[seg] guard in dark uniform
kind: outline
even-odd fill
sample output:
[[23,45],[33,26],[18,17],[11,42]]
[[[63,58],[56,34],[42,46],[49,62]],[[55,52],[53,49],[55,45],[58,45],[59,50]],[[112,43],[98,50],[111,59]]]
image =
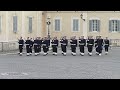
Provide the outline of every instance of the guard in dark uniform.
[[84,56],[84,48],[86,45],[86,39],[85,41],[84,36],[81,36],[81,38],[79,38],[79,42],[80,54],[82,56]]
[[43,49],[44,55],[45,57],[48,53],[48,49],[49,45],[47,37],[45,37],[42,42]]
[[30,40],[28,36],[27,39],[25,43],[26,44],[26,48],[27,56],[31,55],[29,54],[30,52]]
[[108,49],[109,51],[108,47],[109,49],[110,41],[109,42],[108,37],[106,37],[104,41],[105,54],[107,55],[108,53]]
[[58,41],[57,37],[54,37],[54,38],[51,43],[52,45],[53,55],[57,55],[57,53]]
[[94,43],[95,45],[96,55],[99,55],[98,51],[98,47],[97,42],[98,44],[98,39],[99,37],[97,35]]
[[42,41],[41,37],[38,37],[38,54],[42,53],[41,52],[41,49]]
[[66,56],[67,49],[66,51],[66,49],[68,45],[68,39],[67,41],[66,36],[64,36],[62,41],[62,45],[63,55]]
[[[73,37],[70,37],[70,41],[71,43],[72,41]],[[70,46],[71,47],[70,50],[72,50],[72,46],[70,42]]]
[[98,52],[99,56],[101,56],[103,47],[103,40],[100,35],[97,42]]
[[36,39],[34,41],[34,48],[35,56],[39,55],[38,54],[38,38],[36,36]]
[[87,42],[88,54],[88,55],[92,56],[92,53],[94,44],[94,40],[91,35],[90,37],[89,35]]
[[31,37],[30,42],[30,53],[28,54],[32,55],[32,50],[34,42],[33,41]]
[[18,42],[19,44],[19,54],[22,55],[24,43],[24,41],[21,36]]
[[51,38],[47,37],[48,48],[47,51],[49,51],[50,43],[50,39]]
[[75,36],[71,39],[70,43],[71,45],[71,52],[73,53],[70,53],[74,56],[76,56],[76,52],[77,42],[77,40]]
[[62,43],[63,41],[63,37],[61,37],[60,39],[61,49],[63,55],[63,47]]

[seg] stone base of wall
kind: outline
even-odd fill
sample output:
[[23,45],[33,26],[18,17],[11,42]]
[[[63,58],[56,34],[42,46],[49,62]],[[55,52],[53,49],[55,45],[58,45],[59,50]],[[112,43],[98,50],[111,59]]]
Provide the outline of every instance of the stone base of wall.
[[0,49],[1,53],[3,51],[5,51],[18,50],[19,46],[18,47],[18,42],[14,41],[16,42],[0,42]]

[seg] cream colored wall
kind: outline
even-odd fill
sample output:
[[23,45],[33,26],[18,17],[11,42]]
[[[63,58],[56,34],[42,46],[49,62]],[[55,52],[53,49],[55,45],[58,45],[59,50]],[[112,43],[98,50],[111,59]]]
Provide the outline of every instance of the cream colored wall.
[[[8,14],[8,20],[9,18],[8,24],[9,28],[8,29],[9,33],[8,38],[9,41],[16,41],[18,37],[19,38],[21,36],[24,38],[31,37],[32,37],[32,38],[37,36],[41,36],[42,32],[41,33],[42,29],[42,12],[41,11],[37,12],[39,11],[16,11],[16,15],[18,16],[18,29],[17,33],[14,33],[13,30],[13,16],[15,15],[15,11],[9,11]],[[29,26],[28,21],[28,17],[30,17],[28,16],[33,17],[32,28],[33,28],[32,33],[29,33],[28,30],[28,24]],[[24,14],[24,15],[21,14],[25,13]]]
[[[77,36],[77,38],[82,35],[83,35],[83,23],[87,22],[87,35],[93,35],[94,37],[98,35],[100,35],[104,37],[106,37],[106,36],[112,39],[120,39],[120,33],[110,33],[108,32],[109,26],[109,19],[112,18],[119,18],[120,20],[120,12],[115,12],[117,13],[111,12],[88,12],[87,15],[87,21],[84,22],[80,17],[81,12],[50,12],[44,13],[42,16],[42,11],[9,11],[0,11],[0,15],[2,18],[2,29],[0,33],[0,42],[12,41],[16,41],[20,36],[23,36],[23,38],[30,37],[42,36],[41,37],[47,36],[47,33],[48,29],[46,23],[46,19],[49,15],[51,18],[51,22],[52,22],[50,26],[50,32],[52,37],[57,36],[59,39],[62,36],[66,35],[68,39],[69,38],[72,36]],[[100,18],[101,22],[101,31],[100,33],[96,32],[89,32],[89,19],[95,17]],[[78,17],[80,20],[80,31],[77,32],[73,32],[71,29],[71,24],[72,26],[71,19],[73,17]],[[55,31],[53,25],[55,17],[60,17],[62,20],[62,31],[58,32]],[[17,33],[14,33],[13,30],[13,16],[16,15],[18,16],[18,29]],[[33,32],[31,33],[28,32],[28,16],[32,16],[33,18]]]
[[[109,19],[112,18],[119,18],[120,20],[120,13],[115,12],[117,13],[113,12],[106,12],[108,13],[104,12],[100,12],[102,13],[99,12],[97,13],[88,13],[87,16],[88,19],[87,20],[88,26],[87,24],[88,28],[88,35],[93,35],[94,37],[98,35],[101,35],[103,38],[108,37],[112,39],[120,39],[120,33],[116,32],[117,33],[109,33]],[[100,26],[101,30],[100,33],[96,32],[89,32],[89,19],[93,17],[94,18],[95,17],[99,18],[101,22],[101,28]]]
[[[16,41],[18,37],[19,38],[21,36],[22,32],[22,12],[20,11],[15,11],[17,12],[13,11],[8,11],[8,41]],[[18,18],[18,22],[17,33],[14,33],[13,30],[13,16],[15,16],[15,14]],[[7,23],[6,22],[6,24],[7,24]]]
[[[32,11],[28,11],[24,13],[25,21],[25,37],[36,37],[37,35],[37,14],[36,13],[38,12]],[[28,30],[28,23],[29,21],[28,16],[29,16],[33,17],[32,21],[33,19],[32,24],[32,30],[33,28],[32,33],[29,33]]]
[[[47,15],[48,16],[50,16],[51,20],[52,24],[51,22],[50,29],[51,35],[52,37],[57,36],[59,38],[62,36],[66,35],[68,39],[69,38],[72,36],[76,36],[77,38],[81,36],[83,33],[83,29],[82,31],[83,27],[83,20],[80,19],[80,13],[70,12],[69,13],[65,12],[67,13],[63,12],[58,13],[60,12],[56,13],[58,12],[50,12],[52,13],[48,12]],[[72,21],[71,23],[72,19],[72,17],[76,17],[79,18],[80,22],[80,31],[75,32],[71,30]],[[61,20],[62,24],[62,30],[57,32],[57,31],[54,30],[54,24],[53,26],[54,20],[56,17],[60,17],[62,21]],[[46,33],[47,36],[47,31]],[[47,28],[45,29],[47,30]]]
[[0,15],[2,20],[2,25],[0,26],[2,26],[0,34],[0,42],[6,42],[6,23],[5,25],[6,21],[6,12],[4,11],[0,11]]

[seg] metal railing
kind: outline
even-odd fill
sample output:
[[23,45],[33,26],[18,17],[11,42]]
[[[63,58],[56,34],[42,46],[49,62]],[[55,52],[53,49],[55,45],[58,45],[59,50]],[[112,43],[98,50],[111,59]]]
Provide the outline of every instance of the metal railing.
[[110,45],[114,47],[119,47],[120,45],[120,39],[110,39]]

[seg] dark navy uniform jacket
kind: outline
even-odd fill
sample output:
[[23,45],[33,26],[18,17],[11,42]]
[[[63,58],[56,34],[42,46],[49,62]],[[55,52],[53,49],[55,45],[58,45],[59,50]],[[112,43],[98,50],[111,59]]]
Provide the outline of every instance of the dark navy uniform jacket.
[[94,39],[88,39],[87,42],[87,48],[89,46],[93,46],[94,44]]
[[36,38],[34,41],[34,45],[38,46],[36,45],[38,45],[38,40]]
[[97,46],[103,46],[103,39],[98,39],[97,42]]
[[30,46],[32,47],[34,43],[31,39],[30,42]]
[[48,46],[50,46],[50,39],[47,40]]
[[25,46],[30,46],[30,40],[26,40],[25,44],[27,45]]
[[61,46],[62,46],[63,40],[64,39],[60,39]]
[[98,39],[96,39],[94,43],[95,45],[95,47],[97,47]]
[[52,47],[53,47],[56,46],[54,47],[58,46],[58,40],[52,40],[51,45],[52,43]]
[[77,47],[77,39],[73,40],[71,40],[70,43],[71,43],[71,47]]
[[38,45],[41,46],[42,44],[42,40],[38,40]]
[[105,38],[104,42],[104,46],[108,46],[108,48],[110,44],[109,40],[106,40]]
[[24,40],[23,39],[18,41],[19,45],[19,46],[23,46],[24,44]]
[[86,46],[86,40],[84,39],[79,39],[79,46]]
[[44,46],[47,47],[49,46],[49,44],[48,40],[43,40],[42,42],[43,48]]
[[68,40],[66,38],[64,41],[64,38],[61,42],[62,46],[68,46]]

